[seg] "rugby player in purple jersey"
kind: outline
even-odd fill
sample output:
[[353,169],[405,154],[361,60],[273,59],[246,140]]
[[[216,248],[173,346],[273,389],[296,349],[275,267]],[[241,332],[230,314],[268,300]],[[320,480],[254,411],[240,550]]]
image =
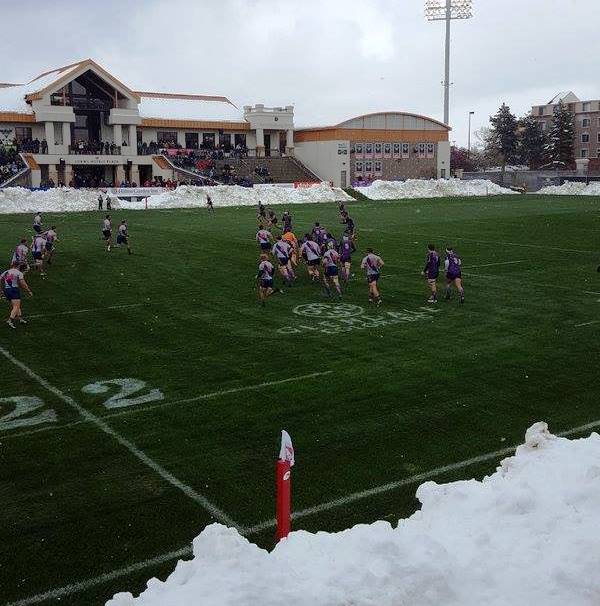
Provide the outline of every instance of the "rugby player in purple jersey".
[[307,263],[308,273],[312,281],[318,281],[320,277],[318,266],[319,266],[321,256],[319,244],[312,239],[310,234],[305,234],[305,240],[301,248],[301,254]]
[[378,287],[378,280],[380,276],[380,270],[384,265],[382,258],[374,253],[372,248],[367,248],[367,254],[363,259],[361,263],[361,268],[365,270],[369,289],[369,303],[375,302],[379,306],[382,302]]
[[258,286],[259,298],[263,307],[267,298],[276,292],[283,292],[279,289],[274,288],[274,283],[273,278],[274,272],[274,268],[272,264],[268,259],[268,255],[263,253],[260,257],[256,279]]
[[357,250],[350,235],[344,234],[339,244],[338,251],[340,255],[341,269],[341,276],[346,285],[351,277],[350,271],[351,269],[352,254]]
[[10,269],[0,274],[0,286],[4,298],[9,301],[11,308],[9,317],[6,322],[10,328],[15,329],[15,321],[24,324],[28,323],[22,318],[21,301],[21,289],[23,289],[28,293],[30,297],[34,295],[25,280],[23,271],[26,267],[18,262],[13,261]]
[[336,250],[333,242],[329,242],[328,247],[323,256],[324,276],[324,284],[327,296],[331,296],[331,292],[330,285],[332,285],[335,289],[339,298],[341,299],[342,295],[341,289],[338,276],[338,267],[340,260],[340,255]]
[[452,247],[446,247],[446,253],[445,266],[447,283],[446,284],[446,294],[445,299],[448,300],[451,298],[451,288],[453,284],[458,291],[460,304],[464,304],[464,289],[462,285],[462,278],[461,269],[462,261]]
[[326,238],[327,233],[326,229],[321,226],[319,222],[315,222],[315,224],[312,230],[312,236],[314,240],[320,248],[322,246]]
[[256,240],[258,243],[262,253],[266,253],[271,250],[272,235],[269,230],[265,229],[261,223],[256,235]]
[[437,303],[437,279],[439,274],[440,258],[433,244],[429,244],[427,253],[425,266],[421,274],[426,277],[429,287],[431,291],[431,295],[427,302],[430,303]]
[[278,260],[279,266],[279,270],[287,286],[291,287],[295,276],[291,266],[292,246],[280,236],[279,236],[272,249],[273,256]]

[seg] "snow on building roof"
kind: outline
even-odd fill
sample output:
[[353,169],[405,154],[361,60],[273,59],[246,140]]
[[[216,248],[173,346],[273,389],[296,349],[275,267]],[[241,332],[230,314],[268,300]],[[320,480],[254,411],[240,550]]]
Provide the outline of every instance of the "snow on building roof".
[[138,108],[141,118],[165,119],[172,120],[218,121],[233,122],[245,122],[243,114],[234,104],[225,97],[200,95],[191,95],[160,93],[136,92],[142,98]]
[[51,85],[60,78],[79,67],[81,62],[66,66],[41,74],[26,84],[5,86],[0,88],[0,112],[11,112],[25,114],[34,114],[33,109],[26,101],[26,96],[39,92]]
[[569,103],[578,102],[579,100],[577,96],[571,91],[564,91],[560,92],[548,102],[548,105],[557,104],[561,102],[565,103],[565,102]]

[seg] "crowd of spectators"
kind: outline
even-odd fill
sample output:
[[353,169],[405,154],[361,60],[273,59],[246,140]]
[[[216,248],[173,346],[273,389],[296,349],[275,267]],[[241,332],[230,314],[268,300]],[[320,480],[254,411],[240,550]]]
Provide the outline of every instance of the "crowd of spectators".
[[0,183],[6,181],[26,167],[22,160],[16,147],[13,145],[8,146],[0,145]]
[[[89,141],[81,139],[73,142],[69,149],[71,154],[86,155],[120,155],[122,147],[127,149],[127,144],[124,140],[121,147],[112,142],[104,141]],[[127,153],[125,149],[122,153]]]
[[236,173],[235,167],[227,163],[222,164],[219,168],[216,164],[217,160],[225,159],[218,156],[214,158],[205,150],[180,150],[175,153],[171,153],[167,154],[172,163],[181,168],[191,172],[196,173],[199,177],[224,184],[239,185],[247,187],[251,187],[254,183],[251,175],[241,176]]
[[274,181],[267,167],[265,166],[256,166],[254,171],[256,175],[260,177],[264,182],[265,183],[273,183]]

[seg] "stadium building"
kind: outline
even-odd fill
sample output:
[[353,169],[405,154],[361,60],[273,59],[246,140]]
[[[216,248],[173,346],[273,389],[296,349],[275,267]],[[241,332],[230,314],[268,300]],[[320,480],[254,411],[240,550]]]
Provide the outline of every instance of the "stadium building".
[[132,182],[141,184],[156,177],[168,179],[175,175],[175,168],[160,150],[165,148],[243,150],[245,155],[259,157],[293,155],[294,141],[293,106],[269,108],[259,104],[238,109],[227,97],[135,91],[89,59],[43,73],[26,84],[0,83],[0,146],[9,145],[16,141],[29,170],[25,170],[26,179],[19,183],[36,187],[45,182],[70,184],[76,175],[93,175],[109,183]]
[[450,176],[450,154],[449,135],[450,127],[434,119],[419,115],[401,112],[381,112],[356,117],[332,126],[300,128],[295,131],[295,156],[321,178],[341,187],[375,179],[394,180],[412,178],[446,178]]

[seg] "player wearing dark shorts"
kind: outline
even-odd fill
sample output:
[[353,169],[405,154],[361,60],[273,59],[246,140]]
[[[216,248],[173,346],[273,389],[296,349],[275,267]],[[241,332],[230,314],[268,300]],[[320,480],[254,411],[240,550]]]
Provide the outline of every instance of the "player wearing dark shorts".
[[211,196],[208,194],[206,194],[206,202],[207,208],[209,212],[214,212],[214,208]]
[[355,246],[351,238],[348,234],[344,234],[340,242],[338,250],[340,256],[342,280],[347,284],[351,276],[350,272],[351,270],[352,255],[356,250]]
[[306,260],[308,273],[312,281],[316,281],[320,279],[320,276],[318,267],[320,263],[320,246],[311,238],[310,234],[306,234],[304,243],[302,244],[301,251],[302,257]]
[[452,247],[446,247],[446,254],[445,266],[446,274],[446,294],[445,299],[450,301],[451,295],[452,285],[456,286],[459,296],[459,303],[464,304],[465,297],[462,282],[462,276],[461,269],[462,263],[461,259],[457,254]]
[[273,237],[271,233],[260,224],[259,229],[256,235],[256,239],[262,252],[267,254],[271,249],[271,244]]
[[55,242],[58,240],[55,226],[51,226],[51,228],[44,233],[45,239],[46,240],[45,249],[46,261],[48,265],[52,264],[53,257],[55,252]]
[[369,303],[376,302],[379,306],[382,302],[378,287],[378,282],[380,275],[380,270],[384,263],[381,257],[375,254],[372,248],[367,248],[367,255],[362,259],[361,266],[365,271],[369,289]]
[[44,236],[40,233],[36,233],[33,237],[31,247],[32,256],[34,260],[33,269],[39,272],[42,277],[45,276],[43,264],[44,259],[44,255],[46,247],[46,241]]
[[25,289],[29,296],[33,296],[30,288],[24,278],[23,270],[25,268],[17,262],[13,262],[10,269],[0,274],[0,285],[4,298],[9,301],[11,308],[7,323],[10,328],[15,329],[15,321],[24,324],[28,323],[22,318],[21,301],[21,289]]
[[40,212],[37,212],[34,217],[32,226],[34,231],[39,235],[42,231],[42,218]]
[[327,296],[331,296],[331,291],[330,286],[334,287],[340,299],[342,295],[338,274],[338,265],[340,262],[340,256],[335,247],[334,243],[330,242],[323,256],[324,278],[324,284]]
[[279,289],[274,288],[274,282],[273,278],[274,272],[274,268],[272,264],[269,260],[267,254],[261,254],[256,277],[259,294],[259,299],[263,307],[265,304],[265,300],[270,296],[276,292],[283,292]]
[[292,248],[290,244],[280,236],[279,236],[272,249],[272,253],[279,263],[279,270],[287,286],[291,287],[292,283],[295,278],[291,265],[291,260]]
[[292,218],[289,212],[289,211],[286,210],[283,214],[282,216],[283,228],[284,233],[288,232],[292,232]]
[[426,258],[426,262],[422,273],[427,279],[428,284],[431,291],[431,295],[427,302],[430,303],[437,303],[437,279],[439,274],[440,258],[433,244],[429,244]]
[[118,247],[125,245],[130,256],[132,252],[129,242],[129,238],[127,222],[124,220],[119,224],[116,242]]

